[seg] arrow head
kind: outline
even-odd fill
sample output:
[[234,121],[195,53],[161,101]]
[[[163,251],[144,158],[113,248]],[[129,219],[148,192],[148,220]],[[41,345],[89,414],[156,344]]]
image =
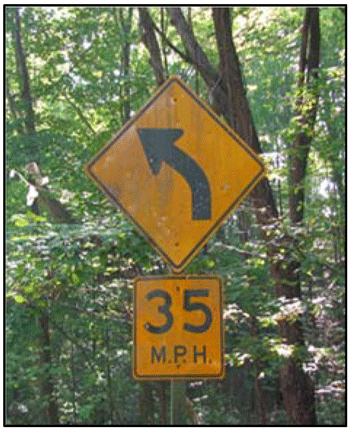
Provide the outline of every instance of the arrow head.
[[172,156],[172,149],[174,142],[180,138],[183,134],[183,129],[165,128],[139,128],[137,131],[140,139],[144,148],[145,154],[151,170],[154,175],[158,175],[163,162],[169,160]]

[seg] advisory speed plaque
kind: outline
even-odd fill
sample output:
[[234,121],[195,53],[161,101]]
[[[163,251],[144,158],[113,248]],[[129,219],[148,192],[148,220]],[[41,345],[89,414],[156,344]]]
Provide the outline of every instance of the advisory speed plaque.
[[134,289],[134,377],[139,380],[156,379],[164,379],[222,378],[224,374],[224,340],[222,316],[222,285],[220,277],[208,275],[199,276],[182,276],[148,277],[136,279]]

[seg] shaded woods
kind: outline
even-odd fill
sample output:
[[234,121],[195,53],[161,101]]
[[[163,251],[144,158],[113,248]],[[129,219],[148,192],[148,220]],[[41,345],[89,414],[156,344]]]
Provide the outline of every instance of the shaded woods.
[[212,8],[208,7],[5,7],[6,64],[6,424],[163,425],[169,423],[169,382],[138,382],[132,379],[132,280],[137,276],[167,273],[167,267],[123,215],[110,204],[83,172],[84,165],[152,95],[170,75],[178,75],[262,157],[268,168],[268,174],[186,269],[185,273],[214,273],[223,276],[225,290],[226,374],[225,380],[186,382],[185,415],[189,424],[240,425],[328,425],[345,423],[345,21],[344,8],[262,7]]

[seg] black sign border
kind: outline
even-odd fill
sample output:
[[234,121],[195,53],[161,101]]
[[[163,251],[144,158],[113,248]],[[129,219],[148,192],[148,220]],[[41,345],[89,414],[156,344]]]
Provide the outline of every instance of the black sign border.
[[[193,256],[203,247],[213,233],[219,228],[231,211],[238,203],[245,196],[251,191],[265,173],[264,164],[255,152],[234,133],[229,127],[225,125],[207,105],[193,94],[191,90],[176,76],[172,76],[162,85],[154,95],[124,126],[97,154],[86,166],[85,170],[92,179],[98,184],[101,189],[122,211],[130,220],[142,234],[150,244],[163,258],[175,272],[182,272],[191,261]],[[109,149],[145,112],[173,83],[178,84],[200,107],[205,110],[214,121],[230,135],[233,140],[237,143],[261,166],[261,170],[254,178],[240,193],[234,200],[229,207],[209,229],[182,261],[177,265],[171,258],[152,238],[123,206],[121,201],[117,199],[92,171],[94,165]]]
[[[148,380],[183,380],[206,379],[222,379],[225,375],[225,338],[223,312],[223,282],[221,277],[217,275],[186,275],[182,276],[178,275],[168,275],[166,276],[159,276],[139,277],[134,280],[133,307],[133,375],[134,379],[147,381]],[[136,303],[137,299],[137,290],[139,286],[143,286],[138,282],[151,281],[159,281],[170,280],[199,280],[206,279],[218,281],[220,305],[220,334],[221,366],[220,374],[198,375],[159,375],[141,375],[137,373],[137,362],[136,349],[137,345],[136,341],[137,333],[136,335],[137,323],[137,307]]]

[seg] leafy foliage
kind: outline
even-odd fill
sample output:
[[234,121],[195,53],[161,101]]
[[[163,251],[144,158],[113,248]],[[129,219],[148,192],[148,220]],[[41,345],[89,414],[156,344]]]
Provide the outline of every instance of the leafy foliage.
[[[132,379],[132,279],[139,275],[164,274],[168,270],[145,240],[83,174],[84,165],[121,126],[126,118],[126,102],[135,113],[156,89],[147,51],[141,44],[136,10],[114,7],[20,7],[21,29],[34,104],[37,133],[29,136],[24,130],[25,111],[21,94],[21,76],[18,70],[14,32],[14,7],[6,7],[6,242],[6,420],[7,424],[34,425],[45,423],[43,415],[51,400],[43,394],[42,379],[52,379],[60,424],[142,425],[142,386]],[[254,221],[253,210],[247,201],[233,214],[203,251],[186,269],[186,273],[219,273],[225,279],[225,304],[227,376],[225,380],[189,383],[187,391],[202,424],[259,424],[259,394],[263,393],[264,412],[269,424],[285,424],[276,371],[290,353],[296,353],[316,384],[319,424],[344,424],[345,366],[345,134],[345,22],[343,13],[338,7],[321,8],[322,50],[319,109],[309,160],[304,226],[292,227],[287,218],[290,184],[288,180],[292,141],[295,136],[296,73],[300,42],[299,31],[304,9],[297,7],[234,7],[232,11],[234,38],[239,53],[255,123],[260,134],[271,181],[282,213],[280,229],[267,230],[277,247],[286,230],[292,238],[289,247],[281,246],[274,256],[282,262],[287,255],[301,261],[303,301],[276,299],[268,268],[271,258]],[[73,224],[57,224],[48,211],[35,214],[26,203],[28,184],[9,172],[13,170],[29,180],[26,164],[36,161],[49,179],[47,188],[51,195],[68,208],[77,222]],[[217,63],[217,48],[210,7],[183,8],[209,58]],[[157,35],[166,55],[168,74],[177,74],[186,80],[202,98],[209,100],[211,95],[192,67]],[[279,339],[276,324],[279,319],[295,320],[301,316],[304,322],[306,350],[290,346]],[[156,24],[179,51],[183,50],[180,39],[166,14],[156,7],[149,9]],[[49,314],[50,350],[51,362],[42,363],[42,314]],[[160,402],[157,387],[153,385],[156,421],[160,421]],[[130,67],[126,70],[122,52],[127,44],[130,48]],[[125,20],[131,15],[129,33],[122,24],[121,9]]]

